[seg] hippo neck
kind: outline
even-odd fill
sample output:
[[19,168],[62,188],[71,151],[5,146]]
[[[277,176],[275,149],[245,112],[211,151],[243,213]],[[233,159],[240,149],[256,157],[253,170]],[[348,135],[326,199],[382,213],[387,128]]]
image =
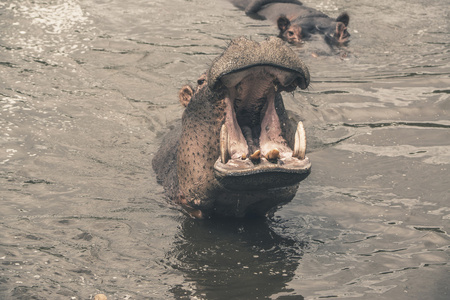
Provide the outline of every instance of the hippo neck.
[[203,199],[202,207],[207,207],[212,206],[215,193],[217,193],[217,183],[214,176],[213,166],[215,161],[219,155],[219,138],[220,128],[224,118],[224,105],[223,101],[217,100],[221,98],[206,86],[199,91],[192,99],[183,114],[182,121],[182,129],[177,155],[177,167],[179,190],[187,197],[187,201],[198,199]]

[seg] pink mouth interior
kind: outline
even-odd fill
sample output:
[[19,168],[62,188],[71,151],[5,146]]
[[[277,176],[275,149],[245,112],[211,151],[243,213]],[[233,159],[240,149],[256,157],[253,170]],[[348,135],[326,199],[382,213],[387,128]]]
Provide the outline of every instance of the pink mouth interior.
[[276,148],[280,151],[281,158],[287,158],[292,156],[292,151],[283,137],[279,118],[275,106],[275,96],[277,89],[282,88],[291,84],[293,79],[290,73],[281,71],[270,67],[256,67],[248,71],[244,71],[239,74],[226,75],[234,77],[223,80],[228,89],[227,95],[225,99],[226,103],[226,116],[225,123],[229,132],[229,152],[231,159],[242,159],[242,157],[248,157],[257,150],[260,150],[263,157],[270,151]]

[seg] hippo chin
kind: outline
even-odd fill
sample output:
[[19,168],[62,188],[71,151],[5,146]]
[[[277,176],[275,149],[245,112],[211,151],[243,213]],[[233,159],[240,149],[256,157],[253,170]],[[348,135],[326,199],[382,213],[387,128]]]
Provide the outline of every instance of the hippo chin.
[[214,60],[207,73],[200,78],[196,90],[185,85],[180,92],[180,100],[186,108],[183,114],[181,128],[177,127],[169,133],[152,162],[159,181],[164,186],[170,197],[180,203],[191,216],[202,218],[218,215],[222,216],[243,217],[249,215],[266,215],[271,213],[279,206],[288,202],[294,197],[300,182],[309,175],[311,166],[309,159],[305,156],[306,146],[305,132],[302,123],[295,124],[289,119],[280,93],[284,91],[292,92],[297,88],[306,89],[309,83],[309,73],[307,68],[295,53],[278,38],[271,38],[259,43],[242,38],[238,38],[230,43],[224,53]]

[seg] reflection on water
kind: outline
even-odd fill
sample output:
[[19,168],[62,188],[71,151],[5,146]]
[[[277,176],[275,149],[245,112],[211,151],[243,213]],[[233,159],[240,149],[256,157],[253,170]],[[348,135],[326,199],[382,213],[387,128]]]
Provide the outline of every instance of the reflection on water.
[[275,24],[248,18],[227,1],[179,0],[87,1],[83,0],[25,1],[0,1],[0,246],[0,299],[92,299],[96,293],[105,293],[109,299],[231,298],[312,299],[335,298],[377,299],[449,299],[450,209],[449,205],[450,125],[450,46],[448,1],[352,1],[337,0],[301,1],[334,17],[342,10],[351,15],[349,30],[352,36],[347,58],[334,53],[319,40],[295,49],[310,68],[312,83],[308,90],[283,95],[287,107],[305,121],[312,171],[292,202],[277,211],[272,220],[191,220],[168,202],[151,169],[151,161],[164,133],[179,120],[182,110],[176,97],[180,86],[194,82],[232,38],[243,35],[259,40],[278,34]]
[[237,220],[226,219],[222,220],[210,220],[198,221],[187,219],[183,224],[180,232],[174,243],[175,248],[166,255],[173,260],[173,267],[186,275],[186,282],[172,289],[176,298],[187,296],[210,299],[263,298],[283,291],[287,283],[291,281],[306,246],[304,242],[297,242],[288,238],[283,238],[269,227],[267,220],[261,219]]

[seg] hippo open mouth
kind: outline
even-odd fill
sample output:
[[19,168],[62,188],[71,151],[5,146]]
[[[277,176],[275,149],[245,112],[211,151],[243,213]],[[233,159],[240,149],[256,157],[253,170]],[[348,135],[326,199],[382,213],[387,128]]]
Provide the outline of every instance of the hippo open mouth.
[[[305,132],[302,122],[298,123],[294,137],[285,138],[283,128],[277,110],[282,101],[278,94],[282,91],[292,91],[299,87],[305,89],[308,83],[303,72],[272,64],[249,65],[242,69],[234,69],[233,72],[224,74],[217,79],[225,90],[226,117],[220,132],[220,156],[214,164],[215,174],[220,183],[228,189],[239,190],[264,189],[277,188],[296,184],[308,176],[311,166],[309,159],[305,156],[306,148],[306,139]],[[294,145],[289,145],[288,140],[294,141]]]
[[153,160],[153,166],[158,177],[171,198],[181,205],[189,215],[198,218],[206,218],[214,216],[236,217],[272,215],[276,208],[292,200],[296,194],[300,182],[310,174],[311,163],[305,154],[306,148],[305,130],[302,123],[294,123],[284,106],[281,91],[293,92],[296,88],[307,89],[310,80],[309,71],[297,54],[279,38],[271,37],[264,41],[258,42],[241,37],[231,41],[223,53],[214,60],[207,72],[200,77],[195,91],[189,86],[185,86],[180,90],[179,97],[181,103],[185,108],[180,124],[167,134]]

